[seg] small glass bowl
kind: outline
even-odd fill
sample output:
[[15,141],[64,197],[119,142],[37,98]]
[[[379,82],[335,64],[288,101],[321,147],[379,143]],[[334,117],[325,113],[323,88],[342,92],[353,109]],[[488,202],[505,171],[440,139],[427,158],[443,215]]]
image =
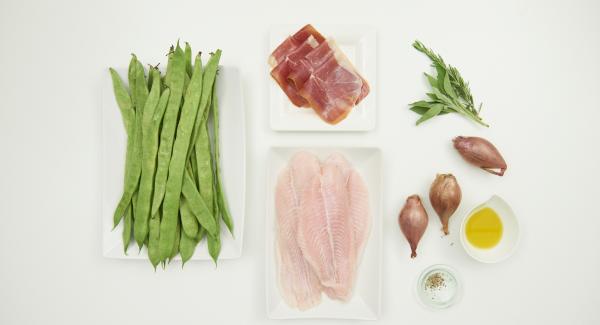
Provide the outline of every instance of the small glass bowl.
[[443,309],[448,308],[458,302],[462,294],[462,284],[457,272],[452,268],[446,265],[438,264],[426,268],[420,275],[417,281],[416,288],[416,293],[419,300],[426,306],[435,309]]

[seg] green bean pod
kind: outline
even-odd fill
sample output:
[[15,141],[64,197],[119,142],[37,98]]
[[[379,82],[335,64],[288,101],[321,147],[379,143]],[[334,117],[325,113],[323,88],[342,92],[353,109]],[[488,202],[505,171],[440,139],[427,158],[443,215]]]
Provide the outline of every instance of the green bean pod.
[[194,185],[194,181],[188,173],[184,173],[184,180],[182,188],[182,194],[186,199],[192,212],[197,219],[200,225],[210,234],[215,235],[217,232],[217,226],[211,210],[209,210],[204,200]]
[[216,234],[208,234],[207,244],[209,253],[216,266],[217,264],[218,258],[220,254],[221,247],[220,230],[220,214],[219,207],[216,201],[217,200],[216,196],[213,196],[213,208],[214,206],[213,214],[216,225]]
[[[184,103],[181,111],[181,115],[173,147],[173,151],[168,171],[168,176],[163,204],[163,217],[160,232],[161,234],[159,247],[161,256],[167,256],[170,248],[174,245],[175,237],[174,226],[178,218],[179,207],[185,169],[189,144],[192,131],[198,110],[201,95],[202,83],[202,66],[199,64],[194,67],[194,72],[186,93]],[[178,246],[179,241],[175,242]],[[200,54],[196,60],[199,60]]]
[[122,118],[126,131],[128,137],[132,136],[133,132],[134,122],[135,116],[135,112],[131,98],[127,90],[123,84],[121,79],[117,72],[112,68],[109,69],[113,85],[113,89],[117,103],[121,113]]
[[186,199],[183,196],[181,199],[180,208],[181,222],[183,231],[188,237],[193,238],[197,236],[199,228],[198,222],[192,212]]
[[192,133],[192,138],[189,149],[188,156],[190,156],[198,137],[198,133],[200,132],[202,123],[203,123],[207,116],[206,112],[209,108],[210,98],[212,95],[211,91],[213,88],[220,59],[221,54],[221,50],[217,50],[214,54],[212,54],[206,66],[203,76],[203,81],[202,96],[200,102],[199,111],[195,121]]
[[148,256],[151,263],[155,269],[160,262],[161,261],[159,251],[159,243],[160,217],[160,210],[156,217],[149,220],[148,252]]
[[185,45],[185,52],[184,50],[185,55],[186,67],[186,71],[187,75],[191,78],[193,73],[192,58],[192,50],[188,42],[186,42]]
[[[181,227],[180,219],[178,216],[175,231],[175,239],[171,248],[171,250],[168,256],[168,260],[167,263],[169,263],[176,257],[179,252],[179,248],[180,238],[182,232]],[[160,238],[159,240],[159,251],[160,249]]]
[[[128,133],[125,168],[125,178],[123,194],[115,210],[113,217],[113,226],[116,227],[122,218],[130,204],[139,184],[139,180],[141,173],[141,146],[138,144],[141,140],[141,109],[136,108],[130,135]],[[134,79],[130,79],[130,85],[132,82],[135,86],[138,66],[136,58],[133,55],[129,70],[129,77]],[[132,91],[132,102],[135,108],[136,101],[133,99],[135,91]]]
[[176,50],[170,54],[171,66],[171,71],[167,71],[166,83],[171,92],[169,98],[162,126],[155,178],[154,193],[152,203],[151,215],[154,216],[157,212],[162,203],[165,194],[168,175],[169,166],[171,159],[180,106],[182,99],[185,70],[185,60],[183,52],[178,45]]
[[124,254],[127,255],[127,250],[129,246],[131,238],[132,230],[132,226],[133,210],[132,205],[129,205],[129,206],[126,213],[125,212],[124,226],[122,235],[124,251]]
[[197,179],[198,189],[209,211],[213,211],[213,172],[212,168],[213,164],[210,145],[208,126],[205,119],[205,122],[201,125],[201,129],[198,133],[198,138],[195,147],[194,155],[196,159],[197,171]]
[[220,155],[219,132],[219,122],[218,99],[216,93],[216,87],[213,88],[212,104],[214,135],[213,139],[214,141],[214,157],[216,185],[216,189],[217,203],[223,220],[232,236],[234,227],[232,217],[229,211],[228,205],[222,183],[220,168]]
[[148,234],[148,222],[151,206],[151,200],[156,162],[156,156],[158,148],[158,135],[159,123],[154,123],[155,112],[159,104],[166,106],[168,97],[160,97],[160,73],[154,68],[150,73],[153,77],[154,82],[144,106],[142,124],[142,167],[141,176],[136,207],[136,219],[134,225],[134,237],[139,246],[142,246]]

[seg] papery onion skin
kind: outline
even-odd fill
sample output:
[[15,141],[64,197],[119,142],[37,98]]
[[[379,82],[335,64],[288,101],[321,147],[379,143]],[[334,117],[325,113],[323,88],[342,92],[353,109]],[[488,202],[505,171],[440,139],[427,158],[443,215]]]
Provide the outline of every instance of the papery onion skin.
[[407,198],[406,202],[399,215],[398,221],[402,232],[406,238],[411,248],[411,258],[415,258],[417,255],[416,251],[418,244],[424,233],[427,227],[428,221],[428,216],[418,195],[412,195]]
[[438,174],[435,179],[430,188],[429,196],[430,202],[432,206],[438,215],[442,224],[442,230],[446,236],[449,234],[448,225],[449,219],[454,213],[460,204],[462,193],[459,185],[455,177],[451,174]]
[[507,168],[507,164],[498,150],[492,143],[485,139],[478,137],[469,137],[459,136],[453,139],[453,143],[455,148],[467,162],[479,167],[490,173],[500,176],[503,176]]

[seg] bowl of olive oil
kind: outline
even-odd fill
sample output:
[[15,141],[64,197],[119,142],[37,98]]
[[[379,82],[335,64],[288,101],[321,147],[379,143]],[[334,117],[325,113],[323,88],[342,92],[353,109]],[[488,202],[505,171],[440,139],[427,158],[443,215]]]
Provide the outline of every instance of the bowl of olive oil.
[[463,220],[461,227],[460,236],[462,245],[467,253],[476,260],[486,263],[497,263],[511,256],[516,248],[519,238],[519,226],[517,218],[510,206],[501,197],[494,195],[490,199],[471,210]]

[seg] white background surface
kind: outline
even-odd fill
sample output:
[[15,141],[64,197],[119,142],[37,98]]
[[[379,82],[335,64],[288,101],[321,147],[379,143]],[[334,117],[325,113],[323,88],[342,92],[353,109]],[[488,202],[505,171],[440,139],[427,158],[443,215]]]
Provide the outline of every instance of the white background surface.
[[[195,2],[101,1],[2,1],[0,5],[0,310],[0,324],[277,324],[266,318],[264,273],[264,232],[266,155],[269,145],[380,145],[384,160],[384,255],[382,324],[567,324],[600,324],[600,221],[598,209],[600,155],[598,151],[600,108],[600,1],[409,1],[385,3],[372,1],[227,1]],[[155,273],[147,262],[106,259],[101,256],[100,187],[100,87],[108,66],[126,64],[132,51],[146,62],[164,61],[168,45],[179,38],[190,41],[195,49],[224,49],[223,64],[240,66],[248,110],[248,191],[244,250],[242,259],[222,262],[216,270],[211,263],[191,263],[182,271],[177,265]],[[378,31],[377,89],[378,121],[375,132],[351,134],[278,134],[268,129],[267,52],[268,29],[271,24],[304,23],[360,23],[374,25]],[[407,109],[407,103],[420,98],[426,90],[422,75],[430,62],[410,47],[416,37],[438,51],[470,81],[477,100],[484,101],[483,116],[493,127],[484,130],[457,116],[444,116],[415,128],[416,115]],[[460,215],[495,192],[510,202],[521,221],[523,238],[513,258],[499,265],[482,265],[468,258],[456,238]],[[395,219],[405,197],[414,192],[424,195],[436,172],[453,171],[463,186],[464,201],[452,222],[450,238],[441,239],[436,218],[431,214],[430,226],[419,248],[419,257],[412,261]],[[437,262],[452,264],[461,274],[466,288],[462,302],[448,311],[435,313],[422,308],[413,297],[413,282],[422,269]],[[510,165],[505,178],[498,178],[465,165],[450,146],[451,137],[461,134],[486,136],[499,147]]]

